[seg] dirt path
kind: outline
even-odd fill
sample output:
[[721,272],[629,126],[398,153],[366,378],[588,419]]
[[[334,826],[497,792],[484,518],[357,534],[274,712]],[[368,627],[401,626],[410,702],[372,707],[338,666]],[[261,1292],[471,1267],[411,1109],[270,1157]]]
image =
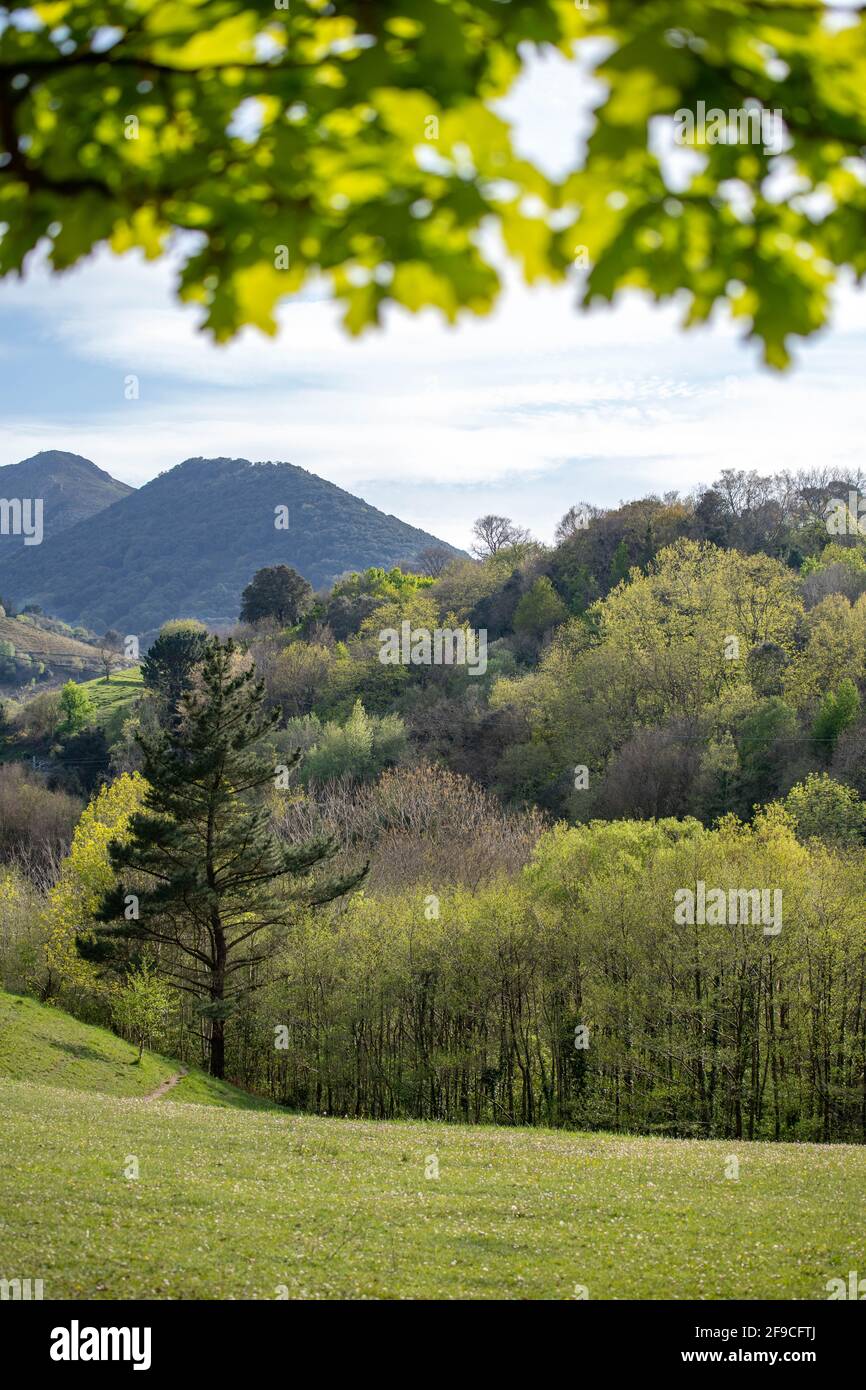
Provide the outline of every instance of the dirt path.
[[152,1092],[144,1096],[137,1098],[143,1102],[151,1102],[157,1100],[176,1085],[182,1078],[188,1074],[188,1069],[184,1069],[170,1077]]

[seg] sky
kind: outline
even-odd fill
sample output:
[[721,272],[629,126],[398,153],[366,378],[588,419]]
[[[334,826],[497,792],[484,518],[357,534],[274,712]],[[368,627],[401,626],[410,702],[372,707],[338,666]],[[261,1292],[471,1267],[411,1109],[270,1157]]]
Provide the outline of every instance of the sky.
[[[229,346],[216,347],[196,329],[198,312],[173,300],[173,264],[104,253],[58,278],[33,263],[22,280],[0,283],[0,465],[16,462],[46,448],[82,454],[116,477],[137,486],[192,455],[289,461],[330,480],[380,508],[459,546],[468,546],[473,518],[485,512],[504,512],[548,542],[561,515],[575,502],[613,505],[627,498],[710,483],[725,466],[770,471],[813,465],[860,465],[866,428],[866,295],[847,286],[839,292],[833,327],[795,350],[795,366],[783,376],[761,367],[759,349],[723,318],[700,330],[681,332],[682,306],[653,306],[638,294],[623,296],[613,308],[578,312],[579,282],[530,290],[510,280],[494,314],[448,327],[435,315],[388,310],[384,329],[350,340],[339,327],[340,309],[313,294],[286,304],[275,340],[248,329]],[[554,174],[562,169],[587,131],[587,87],[575,65],[549,54],[538,60],[508,102],[521,150]],[[125,400],[124,383],[130,373],[140,378],[139,400]]]

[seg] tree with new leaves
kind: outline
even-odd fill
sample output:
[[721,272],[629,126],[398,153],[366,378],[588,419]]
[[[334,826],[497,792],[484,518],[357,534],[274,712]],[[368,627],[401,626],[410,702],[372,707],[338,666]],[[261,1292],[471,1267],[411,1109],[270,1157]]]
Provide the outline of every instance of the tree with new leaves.
[[550,630],[567,619],[568,611],[556,592],[549,577],[543,574],[521,598],[515,610],[513,622],[514,631],[539,640]]
[[197,999],[202,1014],[210,1021],[210,1071],[216,1077],[224,1075],[224,1024],[244,997],[266,981],[266,968],[303,908],[330,901],[359,885],[365,869],[327,880],[314,874],[336,853],[335,844],[324,837],[288,846],[273,836],[263,794],[275,781],[274,763],[261,752],[261,740],[279,722],[280,710],[264,712],[263,690],[250,661],[233,642],[211,638],[195,681],[180,703],[179,720],[153,737],[143,736],[145,792],[142,809],[129,819],[127,838],[110,846],[111,864],[120,881],[104,897],[93,943],[82,943],[83,955],[125,968],[132,954],[150,946],[162,977]]
[[611,563],[610,577],[611,585],[614,588],[621,583],[628,581],[631,568],[627,544],[621,539],[618,544]]
[[861,845],[866,835],[866,805],[854,789],[822,772],[809,774],[805,780],[791,788],[782,804],[793,820],[798,838],[804,842],[815,837],[840,848]]
[[[436,0],[300,0],[285,6],[258,0],[55,0],[7,6],[0,48],[0,272],[19,272],[40,242],[57,271],[73,265],[100,244],[157,258],[172,244],[181,260],[178,294],[201,309],[203,325],[220,341],[249,323],[274,333],[276,307],[315,278],[341,303],[350,333],[379,322],[388,303],[416,312],[432,305],[448,319],[491,311],[505,278],[491,248],[501,243],[528,283],[576,276],[581,305],[612,301],[624,286],[685,303],[687,325],[705,322],[725,305],[777,368],[789,361],[788,337],[814,333],[828,318],[832,286],[841,270],[866,270],[866,198],[856,165],[866,141],[866,14],[846,7],[844,25],[830,23],[822,0],[625,0],[440,3]],[[502,103],[539,50],[574,61],[576,43],[585,63],[574,71],[575,106],[592,106],[588,143],[574,141],[572,161],[557,178],[516,152]],[[677,139],[676,112],[695,111],[699,101],[726,113],[753,104],[782,114],[786,140],[779,145],[707,139],[707,131],[678,129],[696,157],[688,162],[662,157]]]
[[138,1062],[140,1062],[145,1044],[151,1043],[154,1036],[164,1029],[172,1006],[172,990],[161,978],[152,964],[145,959],[139,967],[131,971],[112,1002],[112,1015],[117,1026],[139,1045]]
[[296,624],[309,606],[313,593],[311,585],[291,567],[281,564],[260,569],[243,591],[240,617],[242,622],[254,623],[263,619],[274,619],[281,626]]
[[839,684],[835,692],[827,691],[822,700],[812,728],[812,736],[818,753],[826,760],[830,759],[840,734],[855,721],[860,711],[861,700],[859,690],[850,678],[846,677]]
[[63,686],[60,693],[60,711],[62,716],[58,731],[65,735],[72,735],[81,730],[94,715],[93,703],[86,689],[70,679]]
[[49,892],[45,915],[47,936],[46,955],[50,983],[59,982],[66,988],[92,989],[99,986],[95,971],[78,948],[81,942],[92,937],[96,914],[105,895],[115,884],[107,847],[127,834],[130,817],[141,805],[145,787],[140,774],[122,774],[109,786],[103,786],[86,807],[75,828],[68,856],[64,859],[56,882]]

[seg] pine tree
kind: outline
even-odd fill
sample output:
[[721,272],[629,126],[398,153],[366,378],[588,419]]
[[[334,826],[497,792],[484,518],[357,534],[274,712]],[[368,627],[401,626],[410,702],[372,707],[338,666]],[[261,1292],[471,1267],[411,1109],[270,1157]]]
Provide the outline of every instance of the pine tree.
[[275,766],[260,750],[260,741],[279,719],[279,711],[264,712],[263,685],[236,643],[211,638],[198,677],[180,704],[180,718],[153,738],[141,736],[147,789],[141,810],[130,817],[126,839],[109,846],[112,869],[119,875],[131,871],[136,875],[133,891],[122,881],[102,900],[95,944],[78,946],[91,959],[126,960],[144,944],[151,944],[161,974],[198,999],[201,1012],[210,1020],[210,1071],[216,1078],[225,1075],[224,1024],[250,990],[265,982],[261,967],[275,956],[300,907],[328,902],[358,885],[367,869],[313,884],[311,872],[335,854],[335,842],[322,838],[288,846],[273,835],[260,792],[275,778]]
[[175,716],[179,703],[189,685],[194,668],[203,658],[208,642],[208,635],[205,626],[196,620],[172,620],[164,625],[141,663],[141,672],[144,685],[157,694],[171,718]]

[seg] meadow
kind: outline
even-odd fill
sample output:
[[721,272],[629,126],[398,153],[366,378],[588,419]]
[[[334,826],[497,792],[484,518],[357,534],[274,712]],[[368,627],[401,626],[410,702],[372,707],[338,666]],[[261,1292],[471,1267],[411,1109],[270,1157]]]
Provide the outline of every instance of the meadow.
[[[192,1074],[161,1099],[142,1099],[178,1066],[146,1052],[140,1072],[131,1045],[37,1004],[4,996],[0,1024],[0,1245],[4,1277],[42,1277],[46,1298],[211,1299],[576,1299],[827,1299],[826,1282],[863,1266],[866,1149],[847,1145],[739,1144],[416,1122],[377,1122],[237,1108],[238,1093]],[[58,1056],[74,1058],[69,1065],[51,1066]],[[139,1177],[125,1176],[134,1157]]]
[[81,683],[82,687],[87,693],[93,707],[93,722],[102,727],[110,723],[114,725],[118,723],[118,716],[122,713],[124,718],[132,712],[133,701],[143,693],[141,670],[139,665],[128,667],[112,672],[107,682],[103,676]]

